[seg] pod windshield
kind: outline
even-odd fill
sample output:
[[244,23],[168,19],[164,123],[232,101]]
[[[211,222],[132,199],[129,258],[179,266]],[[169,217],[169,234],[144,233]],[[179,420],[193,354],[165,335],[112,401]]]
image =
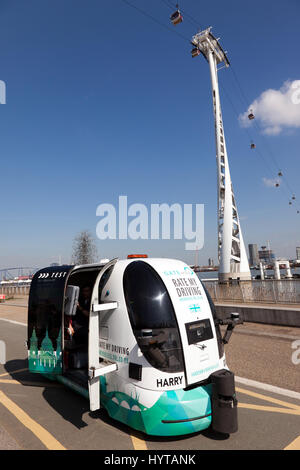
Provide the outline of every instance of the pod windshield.
[[136,261],[129,264],[125,270],[123,282],[125,298],[132,328],[140,348],[147,360],[153,367],[166,372],[178,372],[184,370],[182,349],[178,327],[174,310],[169,294],[162,280],[155,270],[147,263],[140,261]]

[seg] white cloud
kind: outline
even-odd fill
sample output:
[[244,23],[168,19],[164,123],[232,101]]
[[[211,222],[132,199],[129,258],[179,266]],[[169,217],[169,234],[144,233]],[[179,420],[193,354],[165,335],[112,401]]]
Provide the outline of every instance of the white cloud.
[[280,183],[280,180],[277,178],[272,179],[268,178],[264,178],[266,177],[262,178],[263,182],[266,187],[274,187],[275,185]]
[[251,109],[255,116],[255,120],[260,122],[260,126],[264,134],[271,135],[279,135],[284,129],[289,130],[297,128],[300,128],[300,80],[295,80],[293,81],[286,81],[279,90],[269,89],[263,92],[249,107],[247,111],[239,116],[240,122],[243,127],[249,127],[254,122],[248,119],[249,110]]

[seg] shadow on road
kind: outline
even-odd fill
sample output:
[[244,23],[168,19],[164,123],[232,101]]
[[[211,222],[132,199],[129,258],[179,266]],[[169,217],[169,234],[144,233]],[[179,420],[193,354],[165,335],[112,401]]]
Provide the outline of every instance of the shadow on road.
[[43,392],[43,396],[49,405],[65,420],[74,425],[77,429],[81,429],[88,426],[88,425],[84,420],[82,416],[89,412],[89,402],[85,398],[74,392],[63,387],[58,389],[53,387],[51,388],[46,388]]
[[88,401],[79,395],[69,390],[61,384],[57,382],[49,380],[41,374],[36,374],[28,371],[28,359],[18,359],[9,361],[5,364],[5,368],[11,379],[16,380],[24,387],[39,387],[44,388],[43,392],[43,396],[47,403],[65,419],[79,429],[87,426],[87,423],[83,420],[82,416],[89,411]]
[[[27,358],[25,359],[18,359],[7,361],[4,367],[7,373],[9,373],[12,379],[16,379],[17,375],[19,376],[23,374],[21,373],[16,373],[15,375],[14,371],[17,371],[21,369],[28,369],[28,362]],[[25,371],[24,370],[23,375],[27,372]],[[28,370],[27,373],[29,373]]]
[[98,420],[117,429],[121,432],[127,435],[129,434],[135,436],[140,439],[150,442],[172,442],[185,440],[198,435],[202,435],[211,440],[226,440],[230,436],[214,432],[211,428],[199,433],[177,436],[164,437],[162,436],[150,436],[137,431],[122,423],[110,418],[106,410],[102,409],[94,412],[90,412],[89,407],[89,403],[85,398],[57,382],[53,382],[39,374],[35,374],[28,371],[28,363],[27,359],[17,359],[6,362],[5,369],[12,379],[16,380],[26,387],[44,387],[43,396],[47,403],[65,420],[72,424],[78,429],[82,429],[88,425],[82,417],[87,414],[91,419]]

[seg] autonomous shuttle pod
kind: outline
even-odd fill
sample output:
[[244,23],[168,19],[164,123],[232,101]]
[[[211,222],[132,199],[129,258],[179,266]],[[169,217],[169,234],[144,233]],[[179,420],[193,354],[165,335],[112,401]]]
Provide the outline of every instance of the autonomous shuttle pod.
[[[132,256],[125,260],[115,259],[108,262],[90,265],[49,267],[38,271],[33,278],[30,291],[28,317],[28,354],[30,371],[43,374],[53,380],[58,380],[89,399],[91,411],[104,407],[111,417],[149,435],[168,436],[182,435],[203,430],[212,425],[214,430],[224,433],[237,432],[237,405],[233,372],[228,371],[224,351],[224,344],[228,341],[235,324],[242,323],[236,314],[225,320],[217,318],[211,298],[195,273],[183,261]],[[227,324],[227,329],[222,339],[220,324]]]

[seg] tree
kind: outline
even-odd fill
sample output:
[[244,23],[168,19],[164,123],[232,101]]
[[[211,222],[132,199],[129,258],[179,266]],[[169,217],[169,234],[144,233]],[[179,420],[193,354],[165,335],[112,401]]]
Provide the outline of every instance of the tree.
[[97,249],[92,236],[91,233],[85,230],[81,232],[74,238],[73,245],[72,263],[77,265],[88,264],[92,263],[96,261],[98,255],[97,253]]

